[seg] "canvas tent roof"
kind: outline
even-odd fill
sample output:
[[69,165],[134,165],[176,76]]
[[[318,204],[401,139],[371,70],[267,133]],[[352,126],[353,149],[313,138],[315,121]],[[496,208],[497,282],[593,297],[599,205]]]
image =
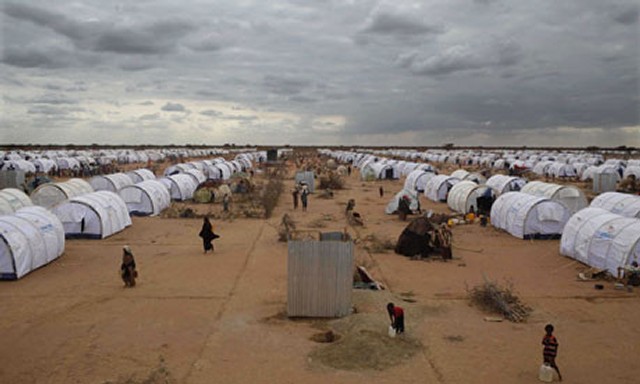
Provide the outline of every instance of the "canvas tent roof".
[[497,174],[492,176],[487,180],[486,184],[494,189],[498,195],[508,192],[515,191],[520,191],[522,187],[526,184],[525,180],[519,177]]
[[92,177],[89,182],[95,191],[99,191],[104,190],[113,192],[117,193],[120,189],[126,186],[134,184],[132,180],[129,176],[124,173],[113,173],[115,174],[100,175]]
[[429,179],[436,175],[434,172],[427,171],[420,169],[416,169],[409,173],[406,178],[404,185],[404,189],[416,191],[420,193],[424,192],[424,190]]
[[516,237],[523,239],[531,238],[548,237],[554,237],[561,234],[570,214],[566,207],[558,202],[547,198],[534,196],[519,192],[508,192],[499,196],[494,203],[491,210],[491,222],[493,226],[504,230]]
[[197,185],[192,176],[185,174],[179,173],[173,175],[167,176],[159,179],[160,182],[166,187],[169,192],[172,199],[175,200],[187,200],[192,198],[195,191],[197,187]]
[[155,180],[156,178],[155,174],[150,170],[145,168],[141,168],[139,169],[133,170],[126,173],[126,175],[130,178],[134,185],[135,184],[145,180]]
[[30,198],[25,193],[18,189],[12,188],[6,188],[1,190],[0,191],[0,215],[6,214],[10,214],[14,212],[23,207],[32,206],[33,204]]
[[574,186],[566,185],[561,185],[537,181],[533,181],[526,184],[522,187],[521,192],[558,201],[565,205],[570,210],[568,211],[572,214],[585,207],[588,205],[587,200],[582,191]]
[[168,190],[162,183],[156,180],[145,180],[136,184],[123,187],[118,193],[125,203],[130,214],[137,215],[157,215],[165,209],[169,207],[171,202],[171,198]]
[[474,208],[474,212],[478,212],[477,197],[484,196],[494,197],[495,193],[489,186],[483,185],[479,185],[472,181],[464,180],[454,184],[449,193],[447,199],[448,206],[455,212],[464,213],[470,212],[472,206]]
[[94,191],[90,184],[82,179],[75,178],[64,182],[42,184],[35,189],[31,194],[31,198],[34,204],[48,208],[66,200],[86,193],[90,193]]
[[62,225],[57,217],[44,208],[35,206],[22,208],[12,215],[6,215],[0,217],[0,260],[0,279],[18,279],[30,272],[48,263],[61,255],[64,250],[64,233]]
[[640,218],[640,196],[615,192],[607,192],[599,195],[591,202],[590,207],[601,208],[613,213],[618,214],[622,216]]
[[412,211],[416,211],[420,208],[419,195],[417,191],[404,189],[396,193],[394,197],[390,200],[385,209],[385,214],[392,214],[398,210],[399,203],[399,199],[404,196],[408,197],[410,202],[409,207]]
[[460,180],[456,178],[449,175],[442,175],[437,175],[428,180],[425,186],[424,195],[429,199],[433,201],[446,201],[448,193],[452,186],[459,182]]
[[560,253],[584,263],[594,268],[605,269],[616,276],[617,268],[627,266],[633,261],[637,261],[640,256],[640,220],[621,216],[600,208],[588,207],[574,214],[568,222],[560,242]]
[[59,218],[63,225],[66,237],[77,237],[99,239],[108,237],[122,230],[131,224],[131,220],[129,216],[126,204],[119,195],[109,191],[99,191],[75,197],[52,208],[52,212]]

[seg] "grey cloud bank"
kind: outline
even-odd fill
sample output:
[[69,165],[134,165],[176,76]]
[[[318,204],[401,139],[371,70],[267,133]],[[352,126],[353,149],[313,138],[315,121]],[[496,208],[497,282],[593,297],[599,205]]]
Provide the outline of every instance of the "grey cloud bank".
[[4,110],[0,118],[0,137],[6,143],[92,143],[99,139],[106,144],[131,143],[181,144],[196,143],[415,145],[440,145],[448,141],[463,145],[640,145],[638,3],[632,0],[505,1],[501,0],[373,1],[204,1],[142,1],[123,5],[95,0],[79,2],[35,0],[3,3],[0,14],[5,42],[0,60],[0,85],[3,90]]

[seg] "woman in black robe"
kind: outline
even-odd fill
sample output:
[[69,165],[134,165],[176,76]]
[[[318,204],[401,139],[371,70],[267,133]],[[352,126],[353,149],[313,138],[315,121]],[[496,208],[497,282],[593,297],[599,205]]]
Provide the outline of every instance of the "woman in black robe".
[[211,224],[208,217],[205,217],[204,220],[201,231],[200,231],[199,235],[203,240],[204,253],[210,250],[213,252],[214,248],[212,242],[215,239],[219,237],[218,235],[213,232]]

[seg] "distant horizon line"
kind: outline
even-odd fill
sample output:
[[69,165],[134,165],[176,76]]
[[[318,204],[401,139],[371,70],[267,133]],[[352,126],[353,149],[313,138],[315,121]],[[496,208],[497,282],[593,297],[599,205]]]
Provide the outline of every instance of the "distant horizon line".
[[404,145],[380,146],[382,145],[306,145],[302,144],[298,145],[286,144],[273,145],[265,144],[258,145],[246,144],[240,145],[233,143],[228,143],[215,145],[207,144],[172,144],[168,145],[152,144],[76,144],[71,143],[67,144],[0,144],[0,149],[19,149],[23,148],[54,149],[82,148],[93,149],[106,149],[125,148],[129,149],[142,148],[146,149],[155,148],[186,148],[197,149],[218,148],[223,149],[254,148],[258,149],[285,148],[297,148],[318,149],[323,148],[336,149],[346,149],[350,148],[359,149],[442,149],[450,150],[455,149],[469,150],[467,149],[496,150],[504,149],[511,150],[564,150],[577,151],[581,150],[592,151],[640,151],[640,148],[626,145],[603,147],[591,145],[587,146],[524,146],[520,145],[504,146],[466,145],[456,145],[452,143],[441,145],[412,146]]

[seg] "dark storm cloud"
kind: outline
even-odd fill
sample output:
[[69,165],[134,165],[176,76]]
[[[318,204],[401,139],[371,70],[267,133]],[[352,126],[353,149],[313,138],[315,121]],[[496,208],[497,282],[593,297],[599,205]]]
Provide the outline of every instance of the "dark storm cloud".
[[30,103],[41,104],[49,104],[53,105],[70,104],[77,104],[79,100],[72,99],[60,94],[46,94],[31,100]]
[[186,110],[185,106],[181,104],[177,103],[174,103],[168,102],[161,108],[161,110],[171,112],[185,112]]
[[174,51],[180,39],[196,28],[192,25],[184,21],[176,20],[162,20],[142,25],[119,25],[97,21],[81,22],[61,14],[29,5],[10,3],[4,7],[4,13],[16,19],[23,20],[53,31],[70,39],[75,46],[80,49],[101,52],[108,52],[124,54],[162,54]]
[[632,25],[637,23],[639,18],[639,5],[633,6],[625,7],[613,10],[613,18],[616,22],[627,25]]
[[442,33],[442,27],[430,25],[419,16],[407,12],[403,13],[395,9],[386,9],[376,8],[366,21],[361,30],[362,33],[366,33],[388,35],[406,35],[435,34]]
[[28,48],[7,48],[3,50],[1,61],[6,64],[17,67],[28,68],[38,68],[53,69],[62,67],[67,65],[64,59],[64,56],[60,56],[60,52],[54,52]]
[[43,115],[66,115],[70,114],[74,112],[82,112],[86,109],[75,107],[59,107],[48,105],[37,105],[28,109],[28,114]]
[[310,81],[306,79],[273,75],[266,75],[263,80],[263,85],[268,92],[280,95],[293,95],[301,93],[303,90],[311,85]]
[[451,46],[431,56],[426,56],[419,52],[411,52],[400,55],[397,60],[397,64],[402,67],[409,68],[412,73],[419,75],[447,75],[455,72],[462,71],[485,68],[492,68],[515,65],[519,63],[522,58],[522,52],[519,46],[510,41],[506,43],[497,43],[484,51],[477,51],[477,46],[472,48],[468,45],[457,45]]
[[200,114],[203,115],[211,117],[219,117],[223,115],[222,112],[214,110],[203,110],[205,111],[201,111]]

